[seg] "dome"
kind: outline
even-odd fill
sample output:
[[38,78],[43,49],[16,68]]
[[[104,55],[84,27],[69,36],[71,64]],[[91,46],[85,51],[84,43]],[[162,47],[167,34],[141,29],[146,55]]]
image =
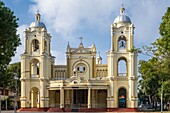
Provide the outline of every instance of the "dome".
[[131,21],[129,17],[125,15],[120,15],[117,17],[116,18],[114,21],[114,23],[131,23]]
[[37,22],[33,22],[30,24],[30,28],[37,27],[41,28],[45,28],[46,30],[46,27],[44,23],[43,22],[35,21]]
[[36,15],[36,21],[31,23],[30,26],[30,28],[37,28],[35,27],[40,28],[45,28],[46,30],[46,27],[44,23],[42,22],[40,22],[40,16],[41,16],[38,12]]
[[124,14],[125,8],[123,7],[121,7],[120,11],[120,15],[117,17],[116,18],[114,21],[114,23],[131,23],[131,21],[129,17]]

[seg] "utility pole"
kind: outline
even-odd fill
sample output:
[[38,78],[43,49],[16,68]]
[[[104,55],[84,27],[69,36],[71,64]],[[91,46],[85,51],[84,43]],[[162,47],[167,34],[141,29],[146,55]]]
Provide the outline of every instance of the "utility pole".
[[163,113],[163,81],[162,79],[162,83],[161,92],[161,113]]
[[18,77],[16,73],[14,77],[15,81],[15,88],[14,99],[15,99],[14,102],[15,100],[14,107],[14,113],[17,113],[17,83]]

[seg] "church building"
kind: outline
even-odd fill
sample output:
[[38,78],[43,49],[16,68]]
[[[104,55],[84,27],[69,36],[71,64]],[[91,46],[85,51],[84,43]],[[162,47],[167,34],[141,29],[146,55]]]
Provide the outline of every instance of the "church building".
[[89,47],[84,47],[82,40],[79,45],[75,45],[73,46],[68,43],[66,50],[66,65],[54,64],[54,60],[58,60],[51,54],[51,38],[52,38],[45,25],[41,20],[41,15],[37,12],[35,22],[32,22],[29,27],[24,31],[25,37],[24,36],[25,44],[24,42],[25,52],[21,56],[21,99],[20,97],[21,104],[21,108],[53,109],[69,109],[74,108],[95,109],[99,108],[112,109],[125,108],[134,109],[138,108],[137,85],[137,79],[138,81],[137,72],[137,52],[133,51],[129,51],[134,47],[134,26],[131,21],[129,17],[125,15],[125,8],[121,6],[120,11],[120,15],[116,18],[111,26],[111,48],[109,48],[106,54],[108,58],[108,64],[102,64],[102,59],[99,52],[97,55],[97,49],[94,43]]

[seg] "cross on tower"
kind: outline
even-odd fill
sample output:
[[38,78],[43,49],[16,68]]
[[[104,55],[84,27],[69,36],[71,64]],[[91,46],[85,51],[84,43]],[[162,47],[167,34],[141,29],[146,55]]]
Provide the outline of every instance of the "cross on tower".
[[37,10],[37,15],[39,12],[39,10]]
[[82,42],[83,37],[78,38],[81,40],[81,44]]
[[124,7],[124,4],[122,2],[121,6]]

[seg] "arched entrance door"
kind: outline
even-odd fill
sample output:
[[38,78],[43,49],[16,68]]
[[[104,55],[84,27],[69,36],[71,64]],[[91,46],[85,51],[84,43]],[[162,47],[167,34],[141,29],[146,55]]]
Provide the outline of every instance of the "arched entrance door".
[[35,108],[39,107],[39,89],[35,87],[31,89],[31,107]]
[[120,88],[118,91],[118,107],[121,108],[126,108],[126,89],[124,88]]

